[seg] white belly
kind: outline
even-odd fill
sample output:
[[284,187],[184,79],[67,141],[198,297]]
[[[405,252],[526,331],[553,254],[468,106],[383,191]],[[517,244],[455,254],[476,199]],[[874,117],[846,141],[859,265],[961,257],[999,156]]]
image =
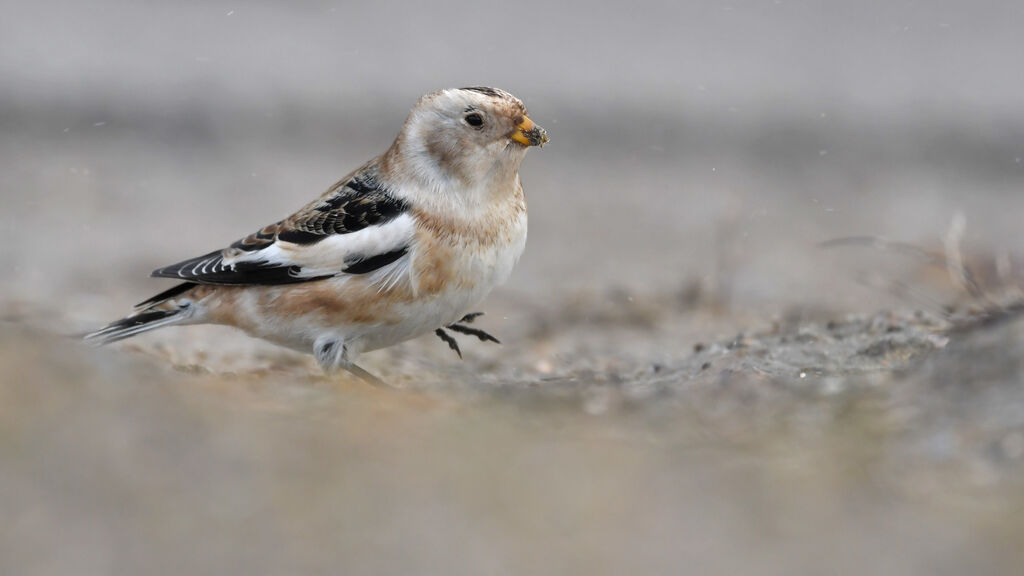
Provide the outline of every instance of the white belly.
[[[475,307],[497,286],[506,282],[526,245],[526,217],[524,213],[522,217],[512,228],[512,232],[503,239],[488,246],[454,246],[448,259],[449,273],[453,279],[450,288],[431,293],[425,293],[415,300],[395,305],[395,312],[404,319],[391,325],[354,328],[348,339],[354,352],[379,349],[432,332],[436,329],[456,322],[468,313],[476,311]],[[414,249],[411,255],[414,259],[420,257]],[[412,283],[416,286],[418,278],[412,278]]]

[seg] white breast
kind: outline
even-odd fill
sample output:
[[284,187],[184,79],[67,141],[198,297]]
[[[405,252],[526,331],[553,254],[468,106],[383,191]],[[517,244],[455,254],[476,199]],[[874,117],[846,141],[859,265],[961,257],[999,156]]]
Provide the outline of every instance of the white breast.
[[[377,349],[428,333],[459,320],[468,313],[478,311],[479,304],[494,288],[507,280],[525,247],[527,232],[527,219],[524,211],[509,226],[507,233],[498,236],[498,241],[485,245],[470,241],[452,244],[448,264],[452,276],[473,279],[462,285],[454,281],[450,288],[431,294],[423,294],[412,302],[399,304],[397,312],[405,319],[396,325],[374,327],[359,334],[360,348],[365,351]],[[414,245],[409,257],[418,258],[417,250]],[[412,278],[414,286],[417,279]]]

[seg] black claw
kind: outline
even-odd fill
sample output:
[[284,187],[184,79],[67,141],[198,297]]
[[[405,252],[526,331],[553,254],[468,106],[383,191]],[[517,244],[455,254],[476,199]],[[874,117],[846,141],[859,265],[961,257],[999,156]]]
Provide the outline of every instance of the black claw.
[[457,323],[462,323],[471,324],[477,318],[485,314],[482,312],[472,312],[474,313],[469,313],[460,319]]
[[482,341],[488,341],[500,344],[500,342],[497,338],[482,330],[461,325],[461,324],[456,323],[447,326],[447,328],[453,331],[464,334],[475,336]]
[[434,332],[441,340],[448,344],[451,350],[452,350],[462,359],[461,351],[456,340],[441,328],[439,328]]

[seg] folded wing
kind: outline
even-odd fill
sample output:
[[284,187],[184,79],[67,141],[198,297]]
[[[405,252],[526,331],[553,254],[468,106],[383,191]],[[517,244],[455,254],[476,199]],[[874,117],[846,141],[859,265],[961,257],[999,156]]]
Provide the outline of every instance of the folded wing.
[[299,283],[347,274],[366,274],[385,267],[406,257],[414,232],[414,222],[406,204],[389,193],[377,180],[375,167],[371,165],[361,169],[334,186],[320,198],[290,217],[267,227],[234,243],[230,247],[155,270],[151,276],[177,279],[202,284],[237,285],[266,285]]

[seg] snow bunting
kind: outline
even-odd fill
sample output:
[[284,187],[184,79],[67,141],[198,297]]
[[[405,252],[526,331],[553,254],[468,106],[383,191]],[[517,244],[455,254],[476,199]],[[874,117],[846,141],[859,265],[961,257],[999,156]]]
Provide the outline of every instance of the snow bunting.
[[507,92],[486,86],[443,90],[423,96],[412,110],[389,150],[354,171],[290,217],[265,227],[223,249],[155,270],[151,276],[185,281],[137,305],[135,313],[85,337],[89,341],[106,344],[164,326],[209,323],[236,326],[251,335],[313,355],[326,372],[342,368],[364,378],[376,380],[353,362],[359,353],[386,347],[433,331],[461,356],[458,345],[444,328],[496,342],[488,333],[467,326],[479,313],[468,313],[497,285],[505,282],[526,245],[527,210],[518,170],[528,148],[548,142],[547,133],[528,118],[522,101]]

